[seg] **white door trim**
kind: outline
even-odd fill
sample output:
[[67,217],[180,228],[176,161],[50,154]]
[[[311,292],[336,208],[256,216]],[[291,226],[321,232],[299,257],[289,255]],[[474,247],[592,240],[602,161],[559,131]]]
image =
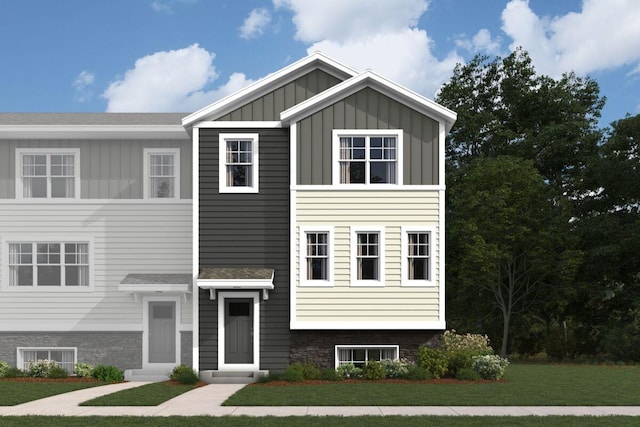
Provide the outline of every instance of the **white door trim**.
[[[234,292],[218,291],[218,371],[255,371],[259,370],[260,362],[259,358],[260,352],[260,301],[259,292]],[[224,326],[225,322],[225,299],[230,298],[253,299],[253,364],[225,364],[225,330]]]
[[[143,355],[142,366],[143,370],[154,370],[167,369],[171,370],[182,362],[180,357],[181,351],[180,327],[181,323],[181,301],[179,296],[170,296],[160,297],[148,296],[142,298],[143,335],[142,337],[143,345]],[[175,330],[176,337],[175,338],[176,348],[175,363],[149,363],[149,304],[153,302],[175,302],[175,323],[176,321]]]

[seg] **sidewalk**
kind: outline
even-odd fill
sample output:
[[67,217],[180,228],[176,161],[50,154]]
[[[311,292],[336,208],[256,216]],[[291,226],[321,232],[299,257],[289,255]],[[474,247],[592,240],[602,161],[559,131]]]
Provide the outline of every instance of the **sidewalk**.
[[0,406],[0,416],[45,415],[74,416],[188,416],[202,415],[209,416],[241,415],[254,416],[324,416],[328,415],[341,416],[351,416],[374,415],[380,416],[395,415],[418,416],[547,416],[552,415],[597,416],[617,415],[640,416],[640,407],[610,406],[584,406],[580,407],[560,406],[511,406],[507,407],[493,406],[423,406],[419,407],[377,406],[350,406],[340,407],[314,406],[226,407],[220,406],[228,397],[244,386],[232,384],[226,385],[209,385],[195,389],[154,407],[83,407],[78,404],[99,396],[143,385],[147,382],[129,382],[85,389],[46,398],[14,406]]

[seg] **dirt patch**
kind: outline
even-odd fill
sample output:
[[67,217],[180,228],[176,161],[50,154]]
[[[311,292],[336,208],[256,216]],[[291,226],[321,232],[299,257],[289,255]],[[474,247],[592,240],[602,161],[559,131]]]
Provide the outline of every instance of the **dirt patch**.
[[265,383],[258,383],[248,384],[251,386],[303,386],[318,385],[337,384],[362,383],[369,384],[373,383],[406,384],[475,384],[500,383],[508,382],[504,379],[498,380],[499,381],[485,380],[477,380],[473,381],[465,380],[461,380],[450,378],[443,378],[441,379],[419,380],[387,379],[381,380],[359,380],[351,379],[339,381],[311,380],[306,380],[301,382],[273,381]]

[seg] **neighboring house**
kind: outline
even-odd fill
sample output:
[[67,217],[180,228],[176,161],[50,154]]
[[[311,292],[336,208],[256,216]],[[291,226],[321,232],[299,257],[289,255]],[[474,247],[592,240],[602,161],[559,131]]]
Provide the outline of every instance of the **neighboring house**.
[[292,361],[309,361],[328,368],[344,363],[415,356],[419,346],[444,328],[444,138],[457,117],[453,112],[369,71],[358,73],[322,55],[313,54],[191,115],[157,114],[0,115],[0,253],[2,257],[0,299],[0,359],[21,364],[37,356],[57,357],[63,362],[109,363],[131,370],[159,371],[179,363],[192,364],[206,381],[230,371],[249,372],[281,370]]

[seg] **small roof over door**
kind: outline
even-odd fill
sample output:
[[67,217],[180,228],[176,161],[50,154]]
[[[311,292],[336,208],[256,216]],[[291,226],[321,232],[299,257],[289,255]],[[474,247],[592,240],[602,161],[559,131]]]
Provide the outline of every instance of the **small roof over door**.
[[275,270],[267,268],[235,267],[209,267],[201,269],[197,279],[198,287],[202,289],[209,289],[210,293],[210,299],[215,301],[216,295],[216,290],[263,290],[263,300],[268,300],[268,291],[274,289],[273,281]]

